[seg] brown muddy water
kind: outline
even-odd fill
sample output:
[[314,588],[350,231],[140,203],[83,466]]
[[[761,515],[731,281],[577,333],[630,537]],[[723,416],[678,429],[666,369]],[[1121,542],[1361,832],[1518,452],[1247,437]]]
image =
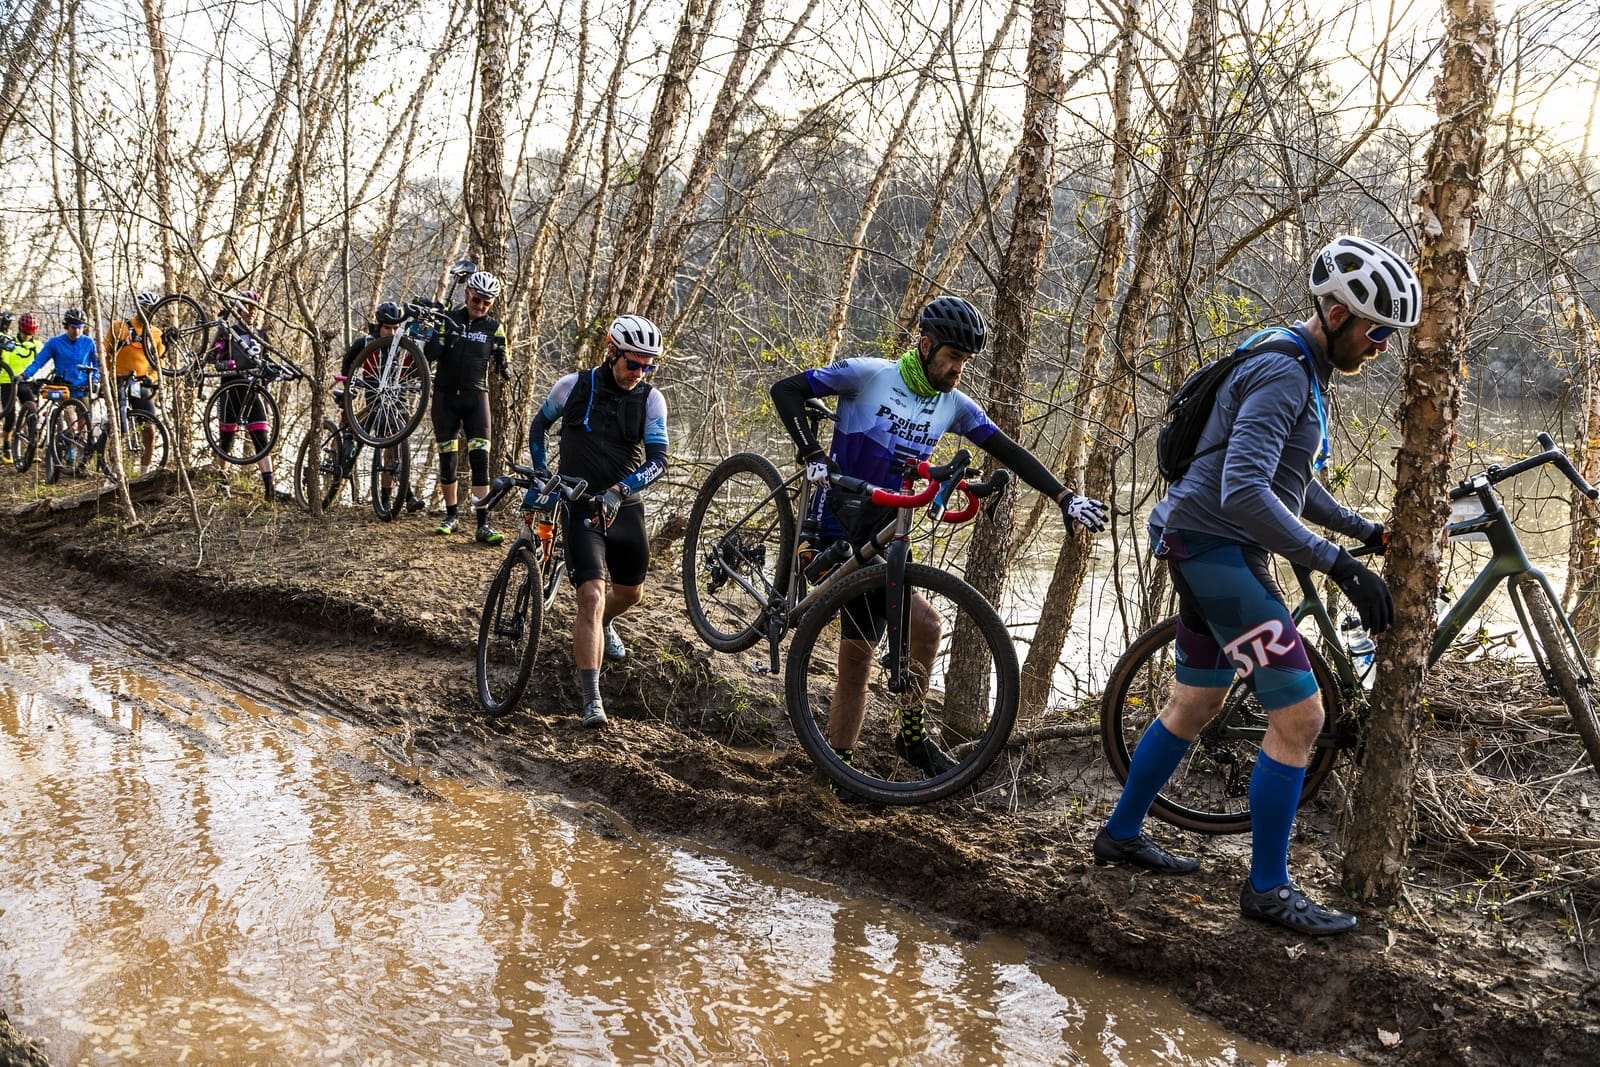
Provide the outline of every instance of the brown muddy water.
[[1039,958],[1009,939],[959,940],[899,909],[694,846],[638,836],[602,809],[435,774],[406,762],[403,746],[316,707],[271,706],[272,681],[295,670],[263,647],[261,662],[212,684],[212,669],[141,654],[138,639],[53,608],[9,606],[0,610],[0,1005],[55,1063],[613,1063],[636,1064],[1338,1063],[1338,1057],[1289,1057],[1219,1032],[1163,992]]

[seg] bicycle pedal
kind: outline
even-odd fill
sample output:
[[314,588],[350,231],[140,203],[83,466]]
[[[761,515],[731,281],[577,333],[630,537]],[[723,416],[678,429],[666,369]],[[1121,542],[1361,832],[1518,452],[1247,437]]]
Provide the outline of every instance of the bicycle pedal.
[[748,669],[753,673],[759,675],[770,675],[774,673],[769,663],[764,660],[751,660],[748,665]]

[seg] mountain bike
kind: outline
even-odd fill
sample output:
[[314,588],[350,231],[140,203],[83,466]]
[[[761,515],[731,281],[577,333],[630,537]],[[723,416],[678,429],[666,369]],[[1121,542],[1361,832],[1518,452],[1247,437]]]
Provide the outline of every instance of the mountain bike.
[[479,703],[490,716],[501,717],[515,709],[527,690],[540,637],[545,607],[552,601],[564,565],[558,557],[552,567],[552,548],[560,543],[559,534],[553,534],[556,509],[586,500],[587,481],[513,465],[514,474],[495,478],[482,505],[492,510],[512,489],[532,490],[539,498],[533,507],[525,509],[517,536],[490,585],[483,606],[475,652],[476,694]]
[[[1600,770],[1600,720],[1596,712],[1594,671],[1549,580],[1530,561],[1493,486],[1530,470],[1551,464],[1590,500],[1600,496],[1581,476],[1548,434],[1540,433],[1540,453],[1503,467],[1492,465],[1462,481],[1449,492],[1451,502],[1472,501],[1475,514],[1450,521],[1445,530],[1451,538],[1487,539],[1492,553],[1469,587],[1439,618],[1429,653],[1430,667],[1447,651],[1501,583],[1506,583],[1515,612],[1547,691],[1565,705],[1580,744],[1559,738],[1553,758],[1569,768],[1585,760]],[[1243,683],[1236,680],[1217,718],[1206,727],[1152,807],[1152,814],[1182,828],[1212,834],[1245,832],[1250,828],[1248,788],[1258,748],[1266,729],[1266,714]],[[1362,650],[1367,664],[1357,662],[1324,602],[1309,569],[1293,567],[1302,598],[1292,614],[1305,637],[1306,651],[1323,700],[1326,724],[1311,753],[1300,800],[1302,806],[1320,791],[1341,756],[1359,753],[1368,706],[1363,667],[1370,668],[1370,648]],[[1175,663],[1176,618],[1152,627],[1136,639],[1114,667],[1101,702],[1101,738],[1104,754],[1119,780],[1126,781],[1130,758],[1140,736],[1164,707],[1173,686]],[[1487,770],[1501,776],[1544,776],[1546,770],[1507,761]],[[1526,752],[1517,758],[1526,762],[1536,757]]]
[[272,451],[281,431],[281,414],[270,389],[273,384],[295,382],[305,377],[304,372],[291,361],[257,339],[258,347],[252,358],[218,357],[214,369],[201,372],[201,379],[217,379],[218,386],[204,406],[203,421],[207,442],[214,454],[225,462],[240,465],[255,463]]
[[[903,489],[924,478],[928,484],[919,492],[897,492],[842,475],[831,476],[828,488],[846,510],[869,503],[895,509],[895,518],[858,546],[843,538],[825,544],[803,471],[785,480],[770,461],[753,452],[733,455],[713,469],[690,510],[682,564],[683,592],[696,633],[714,650],[735,654],[766,640],[768,673],[778,672],[782,638],[794,632],[784,676],[787,717],[808,756],[833,784],[871,802],[895,805],[923,804],[948,797],[974,784],[1001,753],[1017,715],[1019,668],[1011,636],[994,608],[972,587],[946,570],[908,561],[914,510],[925,507],[936,524],[958,524],[976,516],[982,498],[1002,491],[1010,475],[1002,470],[985,483],[968,483],[970,453],[962,448],[947,465],[908,464]],[[852,751],[843,754],[829,745],[833,679],[841,654],[868,675],[859,738]],[[906,715],[920,709],[927,740],[939,754],[918,764],[902,752],[901,733]],[[833,414],[815,401],[807,409],[814,425]],[[956,490],[968,499],[961,511],[947,508]],[[848,724],[856,709],[842,706],[838,714]]]
[[[310,470],[318,471],[322,508],[330,507],[348,482],[352,499],[359,504],[366,499],[379,521],[390,521],[402,513],[410,497],[411,453],[409,441],[403,440],[386,447],[366,448],[350,428],[325,419],[319,431],[308,432],[297,453],[293,473],[293,497],[300,506],[309,509],[311,497]],[[367,476],[364,483],[360,476],[364,457]]]
[[[29,454],[29,462],[16,464],[23,473],[30,467],[37,440],[42,461],[45,484],[55,484],[64,476],[82,476],[94,451],[92,447],[95,431],[89,406],[92,397],[80,398],[71,396],[69,386],[63,382],[47,381],[39,387],[36,413],[29,418],[29,439],[24,447]],[[34,436],[40,432],[42,426],[42,440]]]

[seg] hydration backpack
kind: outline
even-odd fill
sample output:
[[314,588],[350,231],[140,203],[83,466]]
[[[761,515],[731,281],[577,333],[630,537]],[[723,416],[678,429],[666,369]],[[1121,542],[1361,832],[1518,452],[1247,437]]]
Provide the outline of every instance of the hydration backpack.
[[1286,328],[1272,327],[1253,334],[1231,352],[1199,367],[1186,378],[1168,402],[1156,443],[1156,460],[1159,473],[1170,484],[1180,480],[1195,460],[1226,447],[1226,440],[1199,451],[1197,446],[1214,407],[1217,393],[1224,381],[1241,362],[1257,354],[1276,352],[1301,356],[1308,374],[1312,374],[1309,353],[1299,335]]

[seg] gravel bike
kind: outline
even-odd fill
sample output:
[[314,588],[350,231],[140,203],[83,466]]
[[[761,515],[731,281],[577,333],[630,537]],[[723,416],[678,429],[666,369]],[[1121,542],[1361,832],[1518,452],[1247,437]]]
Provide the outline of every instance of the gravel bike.
[[[1473,514],[1452,520],[1445,529],[1449,537],[1487,539],[1491,555],[1466,591],[1440,616],[1429,653],[1429,665],[1435,664],[1502,583],[1506,583],[1520,625],[1549,694],[1564,703],[1580,744],[1567,735],[1559,755],[1569,766],[1584,759],[1600,770],[1600,721],[1596,712],[1594,671],[1548,578],[1531,563],[1493,486],[1540,466],[1552,465],[1591,500],[1600,494],[1582,478],[1548,434],[1539,434],[1540,453],[1503,467],[1491,465],[1450,489],[1451,502],[1474,501]],[[1266,715],[1243,682],[1236,681],[1218,717],[1206,727],[1152,807],[1152,814],[1182,828],[1212,834],[1245,832],[1250,828],[1248,788],[1258,748],[1266,729]],[[1362,647],[1358,661],[1318,592],[1312,572],[1295,565],[1294,573],[1302,598],[1292,614],[1305,636],[1306,651],[1324,703],[1325,726],[1312,751],[1300,799],[1302,806],[1321,790],[1340,756],[1359,752],[1368,702],[1364,683],[1372,652]],[[1114,667],[1100,705],[1102,751],[1119,780],[1126,781],[1130,758],[1140,736],[1164,707],[1175,677],[1175,617],[1140,634]],[[1507,766],[1497,773],[1521,773]]]
[[[326,509],[336,501],[345,485],[349,483],[351,498],[358,504],[366,500],[379,520],[391,521],[406,508],[410,489],[411,461],[410,443],[404,439],[386,447],[365,447],[349,427],[325,419],[319,431],[308,432],[297,453],[293,473],[293,496],[298,505],[308,509],[312,498],[310,471],[317,470],[322,507]],[[366,479],[361,478],[363,465],[366,469]]]
[[554,527],[557,509],[587,500],[587,481],[513,464],[514,474],[494,478],[483,505],[492,510],[512,489],[531,490],[539,497],[532,508],[525,508],[518,533],[490,585],[483,605],[475,653],[476,693],[479,704],[490,716],[501,717],[513,711],[526,693],[542,628],[544,610],[553,600],[564,566],[563,558],[553,554],[561,539]]
[[416,302],[404,305],[406,319],[389,339],[373,337],[355,359],[342,400],[346,424],[362,443],[375,446],[393,445],[409,436],[423,420],[431,393],[431,377],[422,346],[448,325],[443,310]]
[[[846,539],[824,544],[813,510],[813,490],[801,471],[785,481],[771,462],[754,452],[732,455],[712,470],[689,515],[682,565],[683,589],[689,616],[698,635],[714,650],[735,654],[766,640],[769,673],[778,672],[780,642],[794,632],[784,676],[786,712],[803,748],[823,774],[840,789],[875,803],[909,806],[944,799],[974,784],[997,758],[1009,737],[1017,712],[1019,669],[1012,637],[994,609],[974,588],[946,570],[908,561],[914,510],[925,506],[935,523],[958,524],[976,516],[982,498],[1002,491],[1010,475],[1002,470],[985,483],[968,483],[970,453],[963,448],[945,465],[907,465],[904,490],[926,478],[923,490],[897,492],[842,475],[832,475],[828,488],[845,509],[868,503],[895,509],[894,518],[856,548]],[[852,751],[843,755],[829,743],[833,683],[841,654],[850,658],[849,671],[868,673],[859,737]],[[930,748],[913,757],[901,739],[907,715],[918,712]],[[814,401],[807,408],[814,425],[833,414]],[[956,490],[968,499],[959,511],[947,507]],[[856,709],[840,706],[841,721],[853,720]]]

